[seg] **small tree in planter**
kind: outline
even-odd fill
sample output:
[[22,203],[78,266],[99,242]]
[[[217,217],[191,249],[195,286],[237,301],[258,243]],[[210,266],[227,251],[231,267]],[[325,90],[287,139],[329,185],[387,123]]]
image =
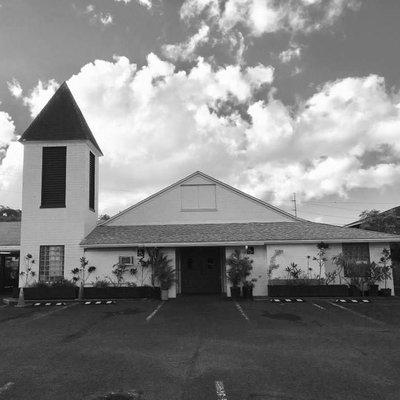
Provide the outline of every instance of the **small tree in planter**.
[[335,282],[336,278],[338,273],[336,269],[335,271],[327,272],[325,274],[325,283],[326,285],[330,285],[330,284]]
[[317,263],[319,268],[319,273],[318,278],[321,282],[322,278],[322,269],[325,265],[325,263],[327,260],[326,256],[326,252],[329,247],[329,245],[323,242],[321,242],[317,244],[317,255],[313,257],[313,260],[318,262]]
[[285,268],[285,270],[287,273],[288,280],[292,283],[296,283],[293,281],[299,280],[301,277],[303,271],[302,270],[296,263],[292,262],[290,265]]
[[392,267],[393,269],[391,254],[389,249],[384,248],[381,253],[381,257],[379,263],[381,267],[382,279],[384,282],[384,289],[380,289],[380,294],[384,296],[390,296],[391,294],[391,289],[387,287],[387,281],[392,278]]
[[282,254],[283,254],[283,250],[279,249],[275,249],[274,252],[275,253],[271,256],[270,261],[268,268],[267,275],[268,281],[270,281],[272,277],[272,274],[274,270],[279,269],[280,265],[276,261],[278,257]]
[[81,257],[80,260],[80,267],[77,267],[71,270],[71,272],[73,276],[72,280],[76,285],[78,281],[80,281],[80,285],[79,290],[78,299],[82,301],[84,293],[84,287],[87,280],[91,273],[93,273],[96,269],[96,267],[92,266],[88,266],[88,261],[85,257]]
[[[252,260],[247,256],[243,256],[240,249],[235,249],[234,251],[227,260],[227,265],[229,266],[229,270],[227,272],[227,279],[232,283],[231,292],[231,298],[240,298],[240,283],[246,282],[246,278],[251,274],[253,260]],[[253,286],[250,288],[252,292]]]
[[25,305],[24,288],[29,286],[29,281],[34,279],[36,275],[36,273],[33,269],[33,265],[35,262],[31,254],[27,253],[25,257],[25,271],[21,271],[20,274],[21,277],[25,277],[25,280],[23,286],[21,286],[19,293],[19,297],[17,307],[24,307]]
[[342,253],[340,253],[332,257],[332,261],[336,266],[337,276],[339,280],[339,284],[342,284],[342,281],[345,268],[349,261],[347,259]]
[[369,296],[377,296],[378,294],[379,287],[378,283],[382,281],[383,279],[382,269],[380,265],[376,264],[375,262],[371,262],[369,265],[369,275],[368,279],[369,289]]
[[118,263],[117,263],[112,266],[112,274],[116,277],[116,281],[110,278],[109,279],[112,284],[117,287],[122,287],[125,283],[125,276],[128,274],[132,276],[136,275],[138,269],[129,265]]

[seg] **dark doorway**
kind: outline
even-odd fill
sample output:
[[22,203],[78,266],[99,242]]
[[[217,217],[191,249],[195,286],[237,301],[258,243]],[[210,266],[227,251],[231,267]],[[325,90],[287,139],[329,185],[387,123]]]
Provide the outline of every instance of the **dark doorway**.
[[213,294],[221,292],[221,252],[219,247],[191,247],[187,248],[182,248],[180,252],[181,256],[181,292],[184,294]]
[[11,292],[14,287],[18,287],[19,273],[19,254],[15,253],[0,253],[0,292]]

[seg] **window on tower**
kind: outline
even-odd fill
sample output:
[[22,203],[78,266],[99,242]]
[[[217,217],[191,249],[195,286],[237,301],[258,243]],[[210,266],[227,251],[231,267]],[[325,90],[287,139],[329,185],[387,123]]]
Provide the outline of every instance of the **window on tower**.
[[64,208],[66,204],[65,200],[66,196],[66,156],[67,150],[66,146],[59,146],[55,147],[43,147],[42,152],[42,175],[41,208]]
[[95,158],[94,154],[90,151],[89,158],[89,208],[94,211],[95,207]]

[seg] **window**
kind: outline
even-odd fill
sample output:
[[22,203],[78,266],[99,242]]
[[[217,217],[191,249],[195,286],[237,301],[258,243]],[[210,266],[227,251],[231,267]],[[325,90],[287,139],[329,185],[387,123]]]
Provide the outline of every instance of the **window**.
[[357,263],[368,262],[370,261],[369,248],[369,244],[367,243],[343,243],[342,245],[343,255],[348,259],[352,261]]
[[133,265],[134,263],[134,257],[132,256],[120,256],[119,259],[119,264],[126,265]]
[[89,208],[94,211],[95,207],[95,158],[94,154],[90,151],[89,158]]
[[43,147],[42,152],[42,182],[41,205],[42,208],[61,208],[65,207],[66,179],[66,146],[60,146],[58,147]]
[[342,243],[343,256],[351,262],[360,265],[354,270],[349,270],[345,266],[344,271],[344,277],[350,277],[355,274],[358,276],[363,276],[367,275],[370,260],[369,247],[369,243]]
[[39,281],[46,282],[52,282],[60,280],[64,278],[64,246],[40,246],[40,253],[39,276]]
[[212,184],[200,184],[196,185],[181,185],[181,206],[183,211],[188,210],[216,210],[216,185]]

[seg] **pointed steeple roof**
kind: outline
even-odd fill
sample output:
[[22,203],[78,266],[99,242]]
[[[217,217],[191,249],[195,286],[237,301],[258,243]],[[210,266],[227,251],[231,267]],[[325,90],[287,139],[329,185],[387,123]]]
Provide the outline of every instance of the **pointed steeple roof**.
[[52,141],[75,140],[90,140],[102,156],[103,154],[93,135],[66,82],[64,82],[22,135],[19,142],[38,141]]

